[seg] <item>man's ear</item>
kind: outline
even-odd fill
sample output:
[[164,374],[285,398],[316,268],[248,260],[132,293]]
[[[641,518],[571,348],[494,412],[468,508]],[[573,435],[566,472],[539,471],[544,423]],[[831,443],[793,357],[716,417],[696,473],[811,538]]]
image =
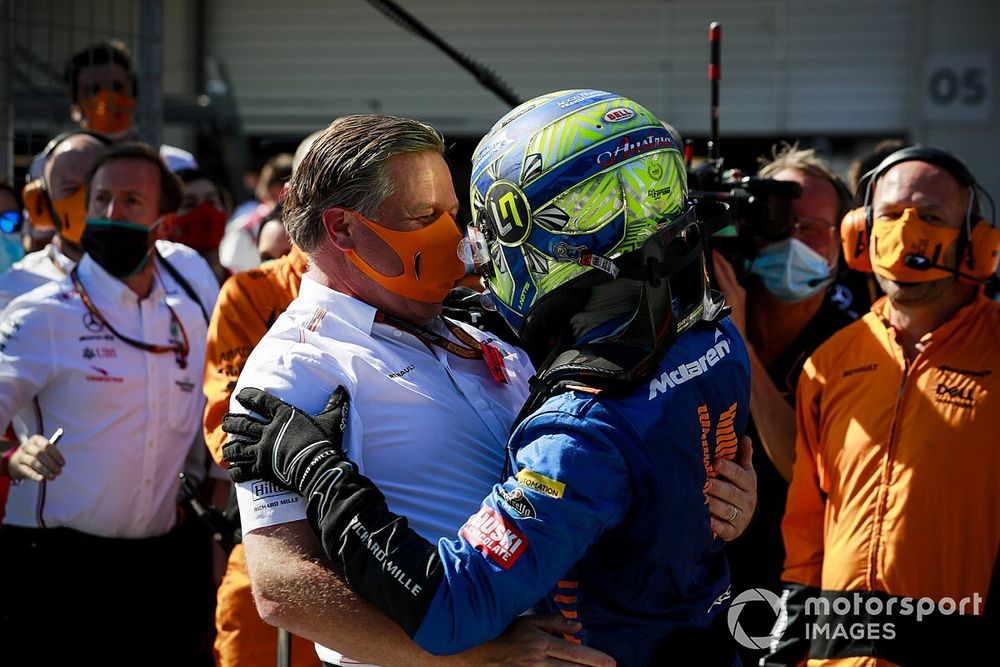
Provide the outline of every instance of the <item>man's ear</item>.
[[154,237],[157,239],[173,240],[173,233],[176,227],[176,221],[177,217],[176,212],[168,212],[161,215],[159,219],[159,223],[154,231]]
[[352,228],[349,212],[345,209],[340,207],[332,207],[325,210],[322,216],[323,225],[329,239],[336,248],[343,251],[355,249],[356,244],[351,232]]

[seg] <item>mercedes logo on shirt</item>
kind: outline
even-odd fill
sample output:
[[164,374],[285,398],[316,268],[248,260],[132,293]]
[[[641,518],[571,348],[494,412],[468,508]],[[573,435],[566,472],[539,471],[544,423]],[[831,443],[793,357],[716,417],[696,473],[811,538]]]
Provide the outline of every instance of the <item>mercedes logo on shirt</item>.
[[86,329],[92,332],[100,332],[104,327],[102,323],[90,312],[88,312],[83,315],[83,323]]

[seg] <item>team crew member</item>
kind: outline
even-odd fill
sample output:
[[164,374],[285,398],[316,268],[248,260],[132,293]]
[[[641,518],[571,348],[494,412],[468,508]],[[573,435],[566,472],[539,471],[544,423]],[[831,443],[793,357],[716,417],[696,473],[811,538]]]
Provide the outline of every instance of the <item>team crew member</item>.
[[[500,442],[510,419],[480,405],[485,391],[472,392],[455,370],[467,367],[499,404],[531,369],[516,349],[451,325],[452,339],[433,317],[439,308],[415,309],[402,320],[371,308],[355,308],[350,329],[390,334],[419,353],[402,356],[399,344],[382,350],[374,373],[338,351],[338,372],[323,379],[341,387],[317,420],[253,388],[237,394],[244,405],[274,428],[245,415],[228,416],[224,426],[234,436],[224,450],[237,482],[262,473],[267,481],[301,492],[328,555],[343,566],[349,584],[375,603],[430,652],[452,654],[496,637],[523,610],[540,601],[540,608],[584,623],[567,638],[601,649],[623,664],[655,664],[696,655],[704,665],[730,665],[736,656],[719,630],[729,583],[722,540],[714,536],[704,493],[720,460],[734,457],[749,408],[749,370],[744,346],[731,322],[721,320],[721,303],[707,298],[699,224],[688,202],[681,152],[658,120],[633,101],[599,91],[564,91],[533,100],[500,121],[476,151],[473,170],[475,249],[499,308],[521,338],[555,336],[555,349],[539,374],[546,391],[533,394],[509,446],[511,475],[461,528],[459,541],[428,542],[426,493],[399,493],[406,481],[426,475],[439,494],[431,509],[447,503],[472,512],[482,498],[449,490],[483,454],[455,446],[481,419]],[[355,220],[409,258],[419,249],[423,266],[447,266],[459,238],[448,215],[428,211],[409,234],[370,221],[337,205],[322,212],[334,241],[343,241]],[[412,432],[417,431],[448,448],[448,474],[419,468],[430,447],[388,449],[398,469],[375,477],[382,452],[363,441],[374,432]],[[452,399],[436,408],[407,393],[433,377],[428,351],[453,370],[421,392],[445,395],[451,385],[460,387],[479,415],[450,414]],[[390,405],[418,405],[419,421],[390,422],[373,397],[402,392]],[[538,149],[537,138],[551,134],[584,138]],[[637,147],[618,159],[602,152],[631,138]],[[283,511],[261,498],[244,506],[261,514]],[[454,535],[459,521],[434,523],[434,532]],[[390,512],[381,493],[359,471],[377,479],[396,515]],[[262,346],[251,356],[272,359],[278,350]],[[390,263],[379,271],[360,263],[367,275],[393,274]],[[329,311],[343,318],[347,302],[330,302]],[[253,387],[256,378],[245,372],[237,387]],[[568,391],[563,382],[594,383]],[[623,121],[597,126],[611,113]],[[496,459],[485,475],[499,479]],[[725,514],[735,519],[740,509],[729,505]],[[671,196],[647,196],[656,187]]]
[[[177,207],[181,186],[152,149],[140,144],[120,144],[99,158],[88,181],[88,220],[82,243],[87,252],[68,278],[48,284],[14,300],[0,315],[0,424],[13,418],[19,443],[4,460],[12,485],[0,534],[0,568],[6,574],[0,604],[0,635],[7,638],[3,655],[13,664],[34,664],[53,655],[52,637],[56,635],[73,654],[115,664],[153,658],[174,664],[193,664],[203,629],[195,624],[187,593],[197,584],[185,578],[188,555],[177,548],[182,542],[176,530],[178,477],[198,428],[204,401],[199,389],[207,322],[203,311],[214,306],[217,284],[206,263],[189,248],[153,239],[163,216]],[[62,432],[58,445],[48,438]]]
[[0,276],[0,308],[4,307],[14,298],[50,281],[65,279],[84,253],[81,244],[87,213],[86,178],[94,164],[107,149],[107,142],[99,137],[82,131],[61,135],[52,140],[42,155],[45,159],[41,177],[24,187],[25,206],[33,228],[54,228],[56,232],[49,244],[42,249],[27,255]]
[[[802,195],[790,202],[795,222],[784,239],[753,237],[755,255],[744,260],[750,265],[742,285],[731,265],[717,252],[714,271],[727,302],[733,305],[733,320],[747,341],[752,371],[751,416],[748,431],[759,445],[754,452],[754,467],[759,475],[759,501],[754,518],[744,535],[727,546],[735,595],[752,588],[763,588],[778,593],[784,556],[780,529],[795,450],[795,389],[803,363],[817,346],[855,319],[842,308],[847,289],[834,282],[840,257],[838,224],[850,207],[851,197],[840,177],[815,152],[786,145],[758,173],[759,177],[799,184]],[[747,605],[740,614],[740,625],[752,636],[763,636],[770,632],[775,618],[767,605]],[[755,664],[763,652],[740,647],[744,664]]]
[[[934,148],[914,146],[889,155],[862,183],[866,206],[860,227],[846,229],[844,249],[852,263],[867,260],[886,296],[874,304],[871,311],[820,346],[805,365],[798,389],[796,459],[783,526],[787,554],[783,577],[787,582],[788,627],[767,664],[792,665],[808,657],[810,665],[909,665],[974,664],[990,653],[997,617],[986,623],[981,615],[997,603],[988,593],[996,568],[1000,533],[999,450],[995,438],[1000,429],[1000,352],[995,339],[1000,327],[1000,306],[981,295],[981,281],[997,270],[1000,234],[979,212],[979,190],[971,173],[954,155]],[[900,609],[906,597],[945,601],[939,612],[917,618],[904,612],[882,614],[873,610]],[[807,618],[805,599],[822,595],[829,601],[846,596],[853,603],[846,614],[840,604]],[[863,629],[837,633],[816,633],[818,626]],[[863,615],[855,615],[854,598],[864,600]],[[948,597],[958,606],[949,610]]]
[[[228,410],[231,394],[248,356],[276,319],[296,297],[307,262],[306,254],[294,246],[289,254],[260,268],[234,274],[222,286],[209,328],[203,388],[207,399],[204,417],[205,441],[215,461],[223,466],[222,448],[226,435],[222,429],[222,420]],[[230,554],[224,576],[217,592],[215,652],[219,667],[262,665],[274,664],[277,647],[276,632],[262,621],[253,603],[243,544],[237,544]],[[309,642],[294,637],[292,651],[293,665],[316,665],[318,660]]]

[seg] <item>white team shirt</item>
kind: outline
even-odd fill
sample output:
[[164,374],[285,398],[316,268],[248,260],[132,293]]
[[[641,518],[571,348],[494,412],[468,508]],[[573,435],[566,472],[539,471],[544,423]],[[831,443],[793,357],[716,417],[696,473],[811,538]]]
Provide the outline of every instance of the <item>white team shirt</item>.
[[[483,360],[458,357],[391,326],[374,322],[376,310],[367,304],[323,286],[304,275],[299,295],[250,354],[231,400],[231,411],[246,412],[235,397],[244,386],[261,388],[313,415],[321,411],[336,387],[344,385],[350,395],[350,412],[343,448],[362,473],[377,482],[391,510],[407,517],[413,529],[430,541],[453,536],[500,479],[510,427],[529,393],[527,382],[534,370],[524,352],[472,327],[461,325],[471,336],[496,346],[503,355],[508,384],[494,380]],[[306,518],[304,500],[261,481],[236,485],[244,531]],[[342,656],[319,645],[316,649],[323,660],[336,664]],[[455,340],[439,320],[430,329]]]
[[15,298],[49,282],[61,280],[67,276],[75,265],[74,261],[65,255],[51,243],[42,249],[25,256],[0,275],[0,311],[4,308]]
[[[18,298],[0,313],[0,424],[12,419],[20,440],[37,433],[49,436],[61,426],[65,433],[58,445],[67,462],[57,479],[41,484],[29,480],[10,488],[4,523],[27,527],[68,527],[98,536],[136,538],[165,534],[175,525],[178,479],[191,443],[201,427],[204,398],[200,390],[205,356],[207,325],[201,311],[159,261],[152,292],[141,301],[133,291],[85,255],[79,266],[79,280],[105,319],[121,334],[148,343],[169,344],[186,334],[191,347],[183,369],[174,353],[152,354],[131,346],[115,337],[89,313],[69,278],[49,283]],[[178,244],[158,240],[157,249],[183,275],[210,313],[219,289],[209,266],[195,251]],[[171,314],[168,305],[175,311],[179,324]]]

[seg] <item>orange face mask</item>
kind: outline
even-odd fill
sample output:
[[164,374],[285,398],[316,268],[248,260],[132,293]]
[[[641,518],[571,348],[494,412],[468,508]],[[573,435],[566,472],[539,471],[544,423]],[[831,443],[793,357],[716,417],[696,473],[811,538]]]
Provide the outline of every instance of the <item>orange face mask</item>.
[[129,130],[132,120],[131,113],[136,104],[135,99],[130,96],[101,89],[97,94],[79,102],[84,117],[81,123],[84,128],[103,134],[117,134]]
[[[906,208],[898,219],[875,221],[872,228],[872,266],[875,273],[889,279],[899,282],[927,282],[952,277],[953,273],[945,268],[939,268],[943,263],[944,252],[957,243],[960,230],[932,225],[923,220],[914,208]],[[936,265],[931,268],[920,269],[920,265]]]
[[82,186],[72,194],[62,199],[53,199],[52,204],[57,231],[63,238],[77,245],[81,243],[87,216],[87,207],[86,188]]
[[403,232],[388,229],[354,212],[364,225],[386,243],[400,259],[404,267],[401,276],[387,276],[377,271],[354,251],[347,251],[346,255],[354,265],[373,281],[395,294],[417,301],[428,303],[440,303],[455,284],[465,273],[464,263],[457,256],[457,248],[462,236],[450,214],[444,213],[431,224],[418,230]]

